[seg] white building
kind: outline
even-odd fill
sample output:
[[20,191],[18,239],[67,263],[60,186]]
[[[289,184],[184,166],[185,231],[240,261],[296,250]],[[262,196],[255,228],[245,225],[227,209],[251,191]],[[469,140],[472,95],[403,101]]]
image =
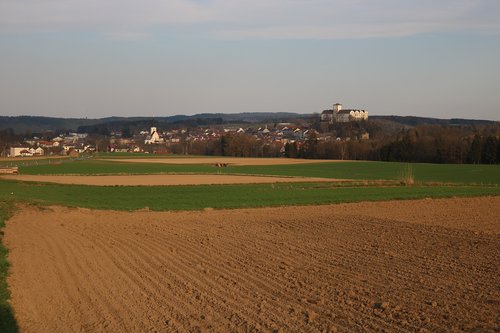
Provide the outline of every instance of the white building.
[[342,104],[336,102],[331,110],[324,110],[321,114],[321,121],[331,123],[336,122],[340,122],[359,121],[368,119],[368,112],[364,110],[354,109],[342,109]]
[[163,142],[163,139],[161,138],[160,137],[156,127],[151,127],[150,132],[145,141],[145,144],[151,144]]
[[35,149],[34,155],[43,156],[44,154],[45,153],[43,148],[39,147]]
[[9,156],[12,157],[27,156],[26,151],[29,152],[30,148],[28,147],[11,147]]

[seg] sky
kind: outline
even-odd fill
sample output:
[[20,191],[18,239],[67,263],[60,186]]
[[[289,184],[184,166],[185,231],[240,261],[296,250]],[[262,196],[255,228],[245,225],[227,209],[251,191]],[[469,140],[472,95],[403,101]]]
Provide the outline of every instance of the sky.
[[372,115],[410,115],[441,118],[466,118],[500,120],[500,1],[494,0],[135,0],[0,0],[0,115],[36,115],[60,117],[165,116],[180,114],[258,112],[285,112],[308,113],[320,112],[338,102],[349,108],[365,109]]

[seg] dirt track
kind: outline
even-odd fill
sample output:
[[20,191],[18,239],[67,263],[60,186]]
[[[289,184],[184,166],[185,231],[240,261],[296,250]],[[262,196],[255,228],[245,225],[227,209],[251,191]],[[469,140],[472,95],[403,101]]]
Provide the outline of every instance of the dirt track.
[[225,163],[231,165],[274,165],[297,164],[322,163],[329,162],[345,162],[338,160],[325,160],[305,159],[283,158],[252,158],[230,157],[174,157],[160,158],[156,157],[154,158],[137,158],[129,159],[125,158],[107,159],[101,159],[105,161],[120,162],[145,163],[153,163],[176,164],[208,164]]
[[285,177],[252,176],[230,175],[173,175],[134,175],[112,176],[81,176],[65,175],[61,176],[43,175],[10,175],[0,176],[0,178],[26,181],[47,182],[65,184],[80,184],[85,185],[108,186],[122,185],[127,186],[143,186],[166,185],[193,185],[216,184],[246,184],[292,182],[332,182],[340,180],[328,178]]
[[74,332],[204,331],[213,332],[240,331],[332,332],[339,331],[438,332],[458,330],[493,332],[499,327],[500,289],[500,197],[428,200],[298,207],[192,212],[116,212],[54,207],[43,211],[28,207],[7,222],[5,240],[10,252],[12,301],[22,332]]

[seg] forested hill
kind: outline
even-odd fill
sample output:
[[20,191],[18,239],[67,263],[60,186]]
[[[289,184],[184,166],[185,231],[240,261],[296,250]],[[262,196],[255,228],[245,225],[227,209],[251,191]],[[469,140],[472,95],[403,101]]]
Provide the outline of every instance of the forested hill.
[[[28,131],[35,132],[41,132],[49,130],[57,132],[74,131],[96,125],[101,125],[98,127],[113,127],[125,125],[138,125],[146,127],[152,125],[163,126],[169,125],[188,126],[240,123],[273,122],[284,122],[293,121],[299,118],[307,118],[307,120],[319,119],[319,114],[305,114],[278,112],[255,112],[251,113],[235,113],[231,114],[213,113],[207,113],[192,115],[181,115],[162,117],[110,117],[97,119],[77,118],[62,118],[35,116],[0,116],[0,130],[11,128],[17,133],[24,133]],[[409,127],[426,124],[445,125],[491,125],[497,123],[497,121],[466,119],[446,119],[428,118],[412,116],[370,116],[370,120],[375,120],[388,126]]]
[[308,116],[294,113],[276,112],[256,112],[254,113],[236,113],[232,114],[212,113],[205,113],[193,115],[180,115],[161,117],[110,117],[94,119],[82,118],[63,118],[36,116],[0,116],[0,130],[11,128],[17,133],[25,133],[26,131],[37,132],[41,132],[50,130],[55,132],[68,131],[76,131],[80,127],[109,124],[112,126],[117,124],[134,123],[149,124],[148,126],[155,124],[167,124],[180,123],[184,122],[191,125],[199,125],[215,123],[249,123],[267,121],[286,121],[290,119],[305,117]]
[[431,118],[427,117],[407,116],[397,116],[393,115],[389,116],[377,116],[375,115],[368,118],[372,120],[385,121],[407,126],[412,127],[420,125],[492,125],[498,122],[494,121],[488,120],[468,119],[454,118],[449,119]]

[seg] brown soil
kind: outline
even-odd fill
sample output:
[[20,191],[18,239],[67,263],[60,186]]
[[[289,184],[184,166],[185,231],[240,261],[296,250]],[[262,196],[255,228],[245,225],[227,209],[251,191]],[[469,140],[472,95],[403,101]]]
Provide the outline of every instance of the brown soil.
[[231,175],[133,175],[111,176],[75,176],[29,175],[7,175],[0,178],[26,181],[47,182],[65,184],[75,184],[105,186],[123,185],[132,186],[137,186],[142,185],[146,186],[159,185],[191,185],[214,184],[244,184],[290,182],[334,182],[340,180],[325,178],[285,177],[251,176]]
[[6,224],[5,239],[12,265],[8,281],[12,292],[12,303],[22,332],[162,332],[197,331],[218,332],[240,331],[333,332],[379,331],[390,332],[434,332],[455,331],[494,332],[499,328],[500,290],[500,197],[426,200],[297,207],[191,212],[121,212],[53,207],[44,211],[26,206]]
[[335,162],[345,162],[338,160],[321,160],[307,159],[279,158],[252,158],[230,157],[175,157],[159,158],[134,158],[100,159],[105,161],[143,163],[153,163],[176,164],[210,164],[223,163],[231,165],[273,165],[296,164],[316,163]]

